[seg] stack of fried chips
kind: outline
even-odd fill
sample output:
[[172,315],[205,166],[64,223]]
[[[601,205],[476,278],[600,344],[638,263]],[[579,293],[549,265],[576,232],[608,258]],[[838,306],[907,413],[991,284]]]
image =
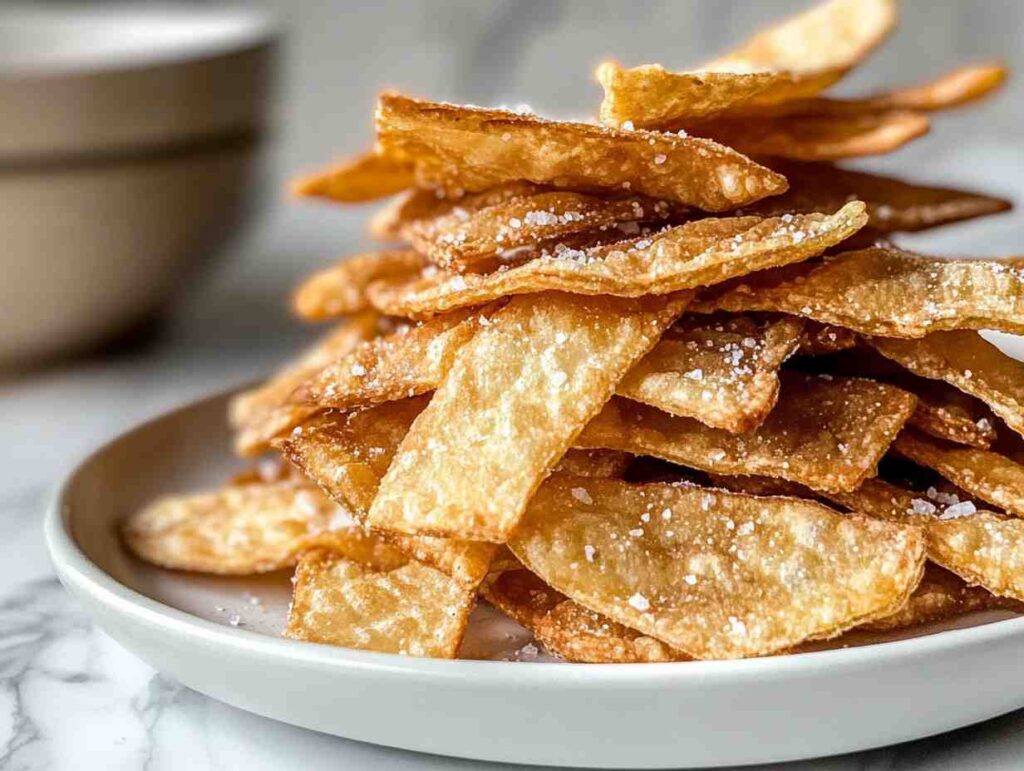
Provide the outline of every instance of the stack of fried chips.
[[599,123],[559,122],[521,113],[430,102],[388,92],[379,98],[375,151],[297,183],[298,193],[347,203],[399,196],[372,220],[373,234],[402,246],[348,258],[305,280],[294,296],[295,311],[306,320],[334,324],[322,342],[260,388],[235,397],[230,410],[241,456],[282,455],[217,491],[158,501],[125,522],[125,541],[139,557],[170,568],[238,575],[296,567],[287,637],[420,656],[457,657],[471,611],[481,596],[533,632],[549,653],[571,661],[624,662],[735,658],[795,651],[853,630],[892,630],[971,611],[1024,608],[1024,363],[1005,356],[976,330],[1024,331],[1024,259],[938,259],[899,250],[889,236],[1003,211],[1008,203],[977,193],[928,187],[835,167],[835,160],[892,151],[928,130],[928,114],[978,99],[1000,85],[1005,73],[995,64],[964,67],[927,84],[848,100],[821,96],[881,42],[896,23],[893,0],[832,0],[754,36],[733,52],[691,72],[603,63],[596,74],[605,91]]

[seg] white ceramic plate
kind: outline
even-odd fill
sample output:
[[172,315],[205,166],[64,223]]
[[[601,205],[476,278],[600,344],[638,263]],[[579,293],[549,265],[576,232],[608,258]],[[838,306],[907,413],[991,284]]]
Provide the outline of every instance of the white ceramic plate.
[[[45,521],[47,542],[60,578],[109,634],[152,665],[202,693],[249,711],[304,727],[377,744],[478,759],[557,765],[652,768],[732,765],[798,759],[854,751],[918,738],[990,718],[1024,706],[1024,619],[982,614],[958,621],[959,627],[916,637],[843,649],[744,661],[632,665],[579,665],[539,661],[425,660],[317,645],[278,638],[288,601],[288,575],[279,574],[253,579],[200,577],[151,569],[124,553],[116,534],[116,521],[155,495],[219,484],[238,464],[229,456],[229,436],[223,420],[226,396],[200,402],[142,426],[97,451],[66,481]],[[475,615],[466,654],[506,659],[529,639],[485,608]]]

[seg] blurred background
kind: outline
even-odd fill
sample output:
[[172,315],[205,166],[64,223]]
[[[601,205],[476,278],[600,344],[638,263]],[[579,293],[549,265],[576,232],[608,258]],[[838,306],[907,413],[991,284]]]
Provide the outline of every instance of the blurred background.
[[[0,134],[20,136],[33,147],[27,154],[0,141],[0,234],[19,224],[21,252],[9,249],[1,280],[28,310],[0,314],[0,330],[42,306],[54,317],[88,287],[107,286],[107,308],[130,302],[161,281],[172,293],[168,309],[159,316],[139,309],[132,328],[99,348],[66,347],[69,355],[7,362],[0,376],[0,425],[19,449],[18,464],[7,469],[20,481],[51,478],[102,438],[140,419],[210,392],[264,375],[315,333],[288,318],[287,294],[303,274],[370,245],[362,226],[374,207],[339,207],[287,199],[284,180],[370,145],[375,93],[393,86],[421,96],[489,105],[527,103],[542,115],[577,117],[594,115],[602,94],[590,74],[609,55],[628,65],[659,61],[671,69],[693,66],[748,36],[755,28],[810,5],[804,0],[449,0],[346,3],[329,0],[261,0],[234,7],[225,17],[212,3],[67,6],[56,3],[0,7]],[[904,0],[900,28],[884,47],[834,90],[843,96],[925,80],[972,60],[1004,59],[1017,74],[996,97],[965,110],[936,115],[932,134],[890,156],[850,165],[902,174],[917,181],[968,187],[1024,201],[1024,156],[1019,147],[1024,64],[1024,4],[1016,0]],[[1024,221],[1019,211],[902,239],[908,246],[940,253],[1001,255],[1024,252]],[[52,88],[59,79],[153,64],[215,59],[219,67],[190,71],[182,83],[111,85],[105,96],[84,97],[75,84]],[[55,116],[71,133],[70,144],[49,152],[43,116]],[[142,187],[119,183],[94,194],[81,178],[104,180],[126,165]],[[183,267],[157,276],[139,267],[164,250]],[[75,143],[88,133],[75,127],[84,113],[99,143],[82,151]],[[41,276],[59,290],[28,296],[19,287]],[[105,258],[95,264],[83,262],[98,229]],[[77,21],[67,36],[46,32],[70,19]],[[73,182],[67,198],[46,197]],[[149,135],[134,143],[124,127]],[[4,95],[17,86],[24,104]],[[203,238],[182,238],[196,226]]]

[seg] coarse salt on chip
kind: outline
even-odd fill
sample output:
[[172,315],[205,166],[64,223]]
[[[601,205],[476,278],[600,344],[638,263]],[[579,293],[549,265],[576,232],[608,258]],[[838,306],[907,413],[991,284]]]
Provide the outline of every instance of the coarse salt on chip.
[[689,295],[639,299],[590,298],[554,293],[514,298],[459,351],[448,375],[404,439],[369,511],[370,526],[399,532],[499,542],[506,541],[534,491],[569,447],[576,435],[610,397],[618,381],[654,345],[687,304]]
[[760,319],[742,315],[720,316],[691,316],[683,319],[629,372],[615,390],[618,395],[653,406],[674,415],[695,418],[706,425],[734,432],[749,432],[762,422],[775,404],[779,390],[778,368],[797,349],[804,323],[794,318]]
[[413,186],[414,176],[412,164],[378,152],[368,152],[333,166],[325,170],[300,178],[293,183],[292,190],[296,195],[308,197],[319,197],[346,203],[360,203],[393,195]]
[[272,439],[287,431],[314,413],[316,408],[288,403],[292,392],[335,358],[343,356],[379,333],[380,316],[374,311],[364,311],[347,321],[323,338],[293,363],[288,365],[261,386],[240,393],[232,398],[229,405],[229,420],[236,432],[235,451],[244,456],[259,455],[267,450]]
[[873,338],[870,342],[881,353],[921,377],[942,380],[981,400],[1013,430],[1024,436],[1024,363],[1009,357],[974,331],[950,331],[933,333],[919,340],[906,340]]
[[[275,446],[334,499],[345,504],[359,521],[364,521],[383,477],[389,466],[399,445],[417,416],[427,404],[425,396],[384,403],[371,408],[348,413],[326,412],[305,422],[296,433],[275,442]],[[382,536],[416,559],[438,569],[468,585],[475,586],[487,574],[494,552],[494,545],[466,540],[413,536],[383,531]]]
[[[542,485],[509,545],[525,565],[549,584],[582,605],[697,658],[737,658],[781,651],[808,639],[832,637],[856,625],[889,615],[900,608],[918,583],[923,566],[924,542],[919,530],[861,517],[842,515],[816,503],[794,499],[760,498],[697,487],[661,484],[636,485],[617,481],[554,477]],[[588,492],[592,503],[578,501],[571,490],[582,485]],[[592,562],[582,558],[586,544],[595,550]],[[653,516],[667,509],[672,517]]]
[[130,550],[145,561],[167,568],[225,575],[248,575],[276,570],[294,565],[302,552],[317,546],[327,546],[360,562],[393,562],[397,551],[359,526],[346,511],[311,486],[281,482],[273,484],[245,484],[191,495],[160,498],[128,518],[121,526],[123,540]]
[[317,272],[303,281],[293,295],[292,304],[294,312],[307,321],[318,321],[365,311],[369,306],[365,290],[372,282],[389,279],[411,278],[419,274],[426,264],[424,257],[411,249],[373,252],[346,258],[334,265]]
[[393,92],[380,95],[377,111],[378,144],[390,155],[415,163],[418,183],[427,187],[441,186],[450,191],[478,191],[509,181],[518,180],[586,191],[628,191],[713,211],[727,210],[786,190],[784,177],[711,140],[652,132],[617,130],[593,124],[545,120],[532,115],[414,99]]
[[285,636],[295,639],[374,651],[424,657],[455,658],[475,602],[475,591],[440,571],[414,561],[388,569],[374,569],[325,550],[315,550],[304,555],[296,571],[294,593]]
[[371,299],[377,308],[395,315],[423,315],[484,303],[509,295],[554,290],[589,295],[612,295],[630,297],[665,293],[717,283],[755,271],[809,259],[849,237],[867,222],[862,203],[852,201],[834,214],[787,215],[776,218],[739,217],[698,220],[640,239],[587,250],[560,249],[517,266],[483,275],[442,273],[409,282],[382,282],[371,287]]
[[749,434],[736,434],[706,426],[693,419],[676,417],[647,406],[617,398],[610,402],[575,441],[577,447],[614,449],[649,456],[712,473],[749,475],[758,474],[799,482],[817,490],[852,490],[875,471],[876,465],[914,409],[915,397],[895,387],[867,380],[808,376],[793,372],[783,373],[780,400],[764,422]]
[[787,267],[785,271],[759,273],[701,299],[697,306],[700,310],[721,309],[735,312],[759,310],[784,312],[842,326],[864,334],[915,339],[939,330],[991,328],[1009,332],[1024,332],[1024,268],[1019,260],[952,259],[921,256],[892,248],[871,248],[834,255],[816,262]]

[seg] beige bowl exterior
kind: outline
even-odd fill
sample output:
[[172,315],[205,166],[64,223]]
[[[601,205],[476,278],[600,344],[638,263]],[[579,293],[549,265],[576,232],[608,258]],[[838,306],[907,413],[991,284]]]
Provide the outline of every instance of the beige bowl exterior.
[[0,251],[0,368],[7,368],[90,347],[154,313],[179,288],[187,271],[214,253],[250,209],[259,184],[258,144],[252,139],[162,157],[0,173],[0,231],[3,235]]

